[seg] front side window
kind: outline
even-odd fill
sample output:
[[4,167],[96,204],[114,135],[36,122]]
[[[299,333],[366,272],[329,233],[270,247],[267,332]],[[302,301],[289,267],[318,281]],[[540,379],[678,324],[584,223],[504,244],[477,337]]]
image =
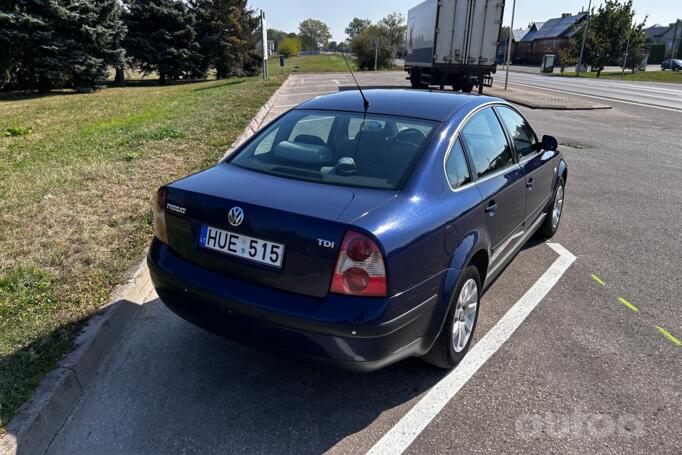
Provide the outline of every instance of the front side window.
[[473,161],[473,166],[479,178],[511,166],[514,162],[510,148],[503,130],[495,114],[491,108],[487,108],[474,115],[462,130],[461,136],[464,141]]
[[340,185],[388,189],[400,189],[406,180],[439,123],[425,120],[381,115],[346,112],[293,110],[278,120],[261,133],[230,160],[230,164],[256,171],[288,178]]
[[498,107],[497,110],[504,124],[512,137],[517,155],[519,161],[537,151],[537,139],[532,129],[522,116],[507,107]]

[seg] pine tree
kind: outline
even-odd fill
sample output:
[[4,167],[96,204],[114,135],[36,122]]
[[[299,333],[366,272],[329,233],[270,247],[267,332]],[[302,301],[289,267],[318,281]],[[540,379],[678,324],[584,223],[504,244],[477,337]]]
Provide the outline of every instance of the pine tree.
[[0,6],[0,47],[3,51],[0,57],[0,84],[7,84],[12,88],[28,89],[35,88],[46,91],[54,87],[72,86],[78,88],[91,88],[107,75],[108,67],[120,65],[125,55],[119,44],[125,29],[121,20],[121,8],[117,0],[4,0]]
[[123,44],[132,63],[146,74],[157,72],[162,83],[167,81],[196,76],[201,65],[200,47],[196,40],[195,23],[194,15],[182,1],[176,0],[124,0],[127,9],[124,17],[128,32]]
[[255,52],[257,39],[254,33],[259,24],[259,20],[248,6],[246,0],[192,0],[190,4],[197,18],[198,40],[201,46],[202,62],[203,71],[207,71],[209,67],[215,67],[218,79],[234,76],[245,75],[251,75],[259,71],[259,59]]

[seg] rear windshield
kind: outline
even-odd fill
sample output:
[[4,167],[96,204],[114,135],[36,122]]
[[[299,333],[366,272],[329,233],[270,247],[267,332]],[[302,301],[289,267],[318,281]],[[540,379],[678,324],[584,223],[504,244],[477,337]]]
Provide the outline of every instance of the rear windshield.
[[258,135],[256,139],[238,153],[230,162],[238,167],[283,177],[340,185],[387,189],[400,189],[420,156],[431,135],[438,126],[436,122],[401,117],[342,112],[294,110],[284,116]]

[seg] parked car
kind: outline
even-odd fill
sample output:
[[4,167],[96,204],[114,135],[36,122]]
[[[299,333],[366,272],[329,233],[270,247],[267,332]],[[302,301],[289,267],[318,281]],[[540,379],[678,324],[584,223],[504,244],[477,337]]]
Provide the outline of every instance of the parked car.
[[152,280],[162,301],[178,315],[208,330],[245,343],[306,356],[352,370],[372,371],[409,356],[419,356],[438,366],[451,369],[465,356],[475,331],[481,294],[535,232],[550,238],[560,225],[568,169],[554,138],[545,135],[540,141],[527,121],[511,104],[497,98],[415,91],[367,90],[368,108],[356,90],[310,99],[269,124],[220,164],[160,188],[154,210],[154,238],[147,258]]
[[667,68],[673,71],[678,71],[682,69],[682,60],[680,59],[666,59],[668,60],[664,60],[661,64],[661,68],[664,72]]

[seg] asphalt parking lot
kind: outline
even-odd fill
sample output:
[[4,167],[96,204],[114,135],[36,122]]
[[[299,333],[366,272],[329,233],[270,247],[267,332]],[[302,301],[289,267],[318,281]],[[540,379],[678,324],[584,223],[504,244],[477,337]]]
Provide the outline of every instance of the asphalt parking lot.
[[[413,358],[372,374],[353,374],[322,370],[302,362],[245,347],[208,334],[171,314],[153,293],[105,362],[97,376],[47,451],[53,454],[88,453],[363,453],[372,449],[411,453],[678,453],[681,446],[682,387],[679,382],[682,350],[656,327],[682,338],[679,291],[682,287],[682,243],[680,137],[682,113],[612,101],[613,109],[605,111],[544,111],[521,108],[539,134],[556,135],[570,165],[563,222],[554,241],[576,257],[508,339],[492,355],[423,426],[403,448],[395,428],[413,430],[407,417],[448,375]],[[482,298],[476,344],[497,326],[517,302],[521,302],[560,257],[547,243],[530,242]],[[353,86],[349,75],[294,75],[269,118],[306,99]],[[404,73],[361,74],[364,86],[405,86]]]

